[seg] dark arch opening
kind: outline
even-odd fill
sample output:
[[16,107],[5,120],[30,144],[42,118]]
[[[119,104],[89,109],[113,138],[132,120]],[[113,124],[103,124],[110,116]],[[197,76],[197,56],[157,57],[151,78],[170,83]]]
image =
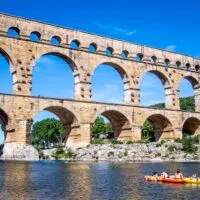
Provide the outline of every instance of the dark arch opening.
[[195,69],[198,73],[200,70],[200,66],[198,65],[197,66],[196,64]]
[[11,37],[14,37],[19,38],[20,34],[20,30],[16,27],[10,27],[8,30],[8,31],[7,35]]
[[200,135],[200,120],[194,117],[190,117],[192,118],[188,118],[184,123],[182,130],[183,136],[188,135],[192,136],[199,135]]
[[186,76],[185,78],[184,76],[179,85],[179,96],[180,106],[180,110],[185,111],[190,111],[194,112],[196,109],[196,100],[198,103],[198,96],[195,96],[195,92],[199,90],[198,83],[198,81],[194,78],[190,76]]
[[127,58],[129,53],[127,52],[129,51],[126,50],[122,51],[121,58],[126,59]]
[[58,36],[53,36],[51,39],[51,44],[57,46],[59,46],[61,43],[61,38]]
[[187,71],[188,70],[189,70],[191,66],[189,63],[186,63],[185,67]]
[[31,41],[38,41],[36,42],[40,41],[41,37],[41,34],[39,32],[35,31],[31,32],[31,33],[29,37]]
[[172,102],[171,100],[172,96],[168,95],[167,94],[172,91],[171,90],[170,84],[166,76],[162,73],[158,71],[154,70],[150,70],[144,74],[143,75],[140,80],[140,104],[143,106],[159,108],[165,109],[163,108],[170,106]]
[[[122,140],[122,141],[126,139],[127,141],[127,132],[128,134],[131,130],[130,124],[128,118],[127,120],[126,116],[121,113],[117,111],[111,110],[107,110],[109,111],[104,111],[97,119],[93,125],[92,130],[92,136],[96,135],[100,136],[97,138],[101,138],[102,136],[100,135],[102,135],[106,136],[102,139],[111,139]],[[98,130],[96,126],[100,126],[101,123],[101,128],[99,129],[103,131],[102,132]],[[98,122],[99,124],[96,123]],[[131,137],[130,140],[132,139]],[[103,124],[104,122],[104,126]]]
[[136,61],[141,62],[143,58],[143,54],[140,53],[136,55]]
[[170,60],[169,59],[165,59],[164,62],[164,66],[167,67],[169,66],[170,62]]
[[92,78],[92,99],[96,101],[105,102],[122,103],[124,98],[124,89],[128,87],[127,76],[126,72],[120,66],[113,63],[107,62],[105,62],[95,68]]
[[156,64],[157,58],[156,56],[152,56],[151,58],[151,62],[152,64]]
[[80,47],[80,42],[77,40],[73,40],[72,42],[71,40],[70,47],[73,49],[79,49]]
[[155,114],[150,116],[146,119],[146,120],[142,128],[142,139],[145,140],[149,140],[150,142],[164,140],[170,140],[175,139],[174,137],[174,133],[172,124],[171,123],[165,116],[159,114]]
[[113,54],[113,50],[114,52],[113,48],[109,47],[107,47],[105,54],[108,56],[112,56]]
[[31,133],[31,142],[32,144],[37,146],[40,148],[51,148],[57,146],[66,146],[68,140],[75,136],[73,136],[73,131],[78,127],[79,127],[77,118],[75,116],[72,112],[67,109],[63,107],[57,106],[49,106],[38,113],[34,120]]
[[97,45],[95,43],[91,43],[88,48],[89,52],[96,52],[97,48]]
[[74,98],[74,91],[75,89],[73,71],[74,73],[77,69],[75,63],[68,57],[62,54],[56,53],[47,53],[49,54],[42,55],[38,60],[35,65],[33,69],[32,88],[32,95],[37,96],[53,97],[58,98]]
[[181,62],[179,61],[176,62],[176,67],[179,68],[181,67]]

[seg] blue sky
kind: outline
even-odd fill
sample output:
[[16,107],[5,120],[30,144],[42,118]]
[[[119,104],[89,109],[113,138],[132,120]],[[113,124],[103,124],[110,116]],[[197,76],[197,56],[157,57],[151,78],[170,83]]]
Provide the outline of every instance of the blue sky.
[[[173,0],[163,1],[140,1],[128,0],[124,2],[100,0],[102,1],[65,1],[57,0],[56,3],[48,0],[39,1],[37,0],[32,1],[18,0],[16,5],[13,0],[1,0],[0,7],[1,12],[33,19],[63,26],[116,38],[172,51],[179,52],[197,57],[200,57],[200,41],[199,37],[200,33],[200,26],[198,26],[200,19],[199,11],[200,9],[200,2],[192,0],[190,1],[177,1]],[[61,59],[51,56],[44,56],[38,60],[34,69],[33,80],[33,95],[49,96],[54,97],[73,98],[74,92],[73,78],[71,70],[67,64]],[[92,81],[93,100],[122,103],[123,99],[123,86],[122,81],[119,75],[115,70],[108,66],[102,65],[95,70],[95,75]],[[164,91],[159,79],[152,74],[146,74],[143,78],[141,85],[141,105],[149,105],[164,101]],[[0,92],[12,93],[12,85],[8,67],[4,58],[0,55],[0,66],[1,64],[0,78],[1,82],[0,87]],[[193,92],[189,83],[184,80],[181,85],[181,96],[192,96]],[[45,112],[39,114],[35,120],[40,120],[50,115]]]

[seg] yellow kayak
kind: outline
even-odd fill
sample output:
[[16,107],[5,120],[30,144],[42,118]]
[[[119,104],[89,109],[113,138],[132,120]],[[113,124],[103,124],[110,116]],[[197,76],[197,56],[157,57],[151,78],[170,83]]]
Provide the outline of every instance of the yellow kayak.
[[200,179],[192,178],[184,178],[184,182],[187,183],[196,184],[200,184]]

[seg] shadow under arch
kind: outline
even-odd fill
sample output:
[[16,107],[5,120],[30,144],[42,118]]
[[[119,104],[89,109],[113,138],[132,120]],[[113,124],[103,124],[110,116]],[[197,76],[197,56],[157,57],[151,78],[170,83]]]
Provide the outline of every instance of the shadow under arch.
[[0,47],[0,55],[3,55],[7,62],[10,66],[10,71],[12,71],[12,66],[14,63],[14,62],[10,55],[9,56],[9,52],[8,54],[7,51]]
[[112,127],[114,133],[114,137],[115,139],[124,140],[128,140],[129,134],[130,136],[131,127],[129,119],[122,113],[118,111],[114,110],[104,110],[106,111],[99,112],[97,116],[96,114],[94,121],[93,119],[93,123],[94,123],[98,116],[101,115],[105,117],[109,120]]
[[182,131],[183,135],[186,134],[193,136],[196,135],[200,135],[200,119],[199,119],[195,117],[191,117],[187,118],[184,122],[182,127]]
[[155,141],[164,140],[168,140],[166,139],[172,140],[170,139],[175,139],[174,131],[173,126],[169,119],[163,115],[161,114],[153,114],[149,116],[148,116],[145,121],[149,121],[151,124],[153,128],[154,138],[155,136]]
[[169,108],[170,109],[173,105],[173,93],[172,84],[168,77],[162,72],[157,70],[145,70],[142,74],[140,78],[140,83],[139,81],[140,88],[141,90],[142,80],[143,82],[143,77],[148,73],[154,74],[161,82],[164,90],[165,98],[165,108]]
[[65,140],[64,142],[66,146],[66,142],[67,143],[69,138],[77,137],[75,138],[79,139],[77,138],[81,136],[79,135],[75,135],[72,133],[77,131],[74,131],[80,127],[78,119],[73,112],[66,108],[61,106],[53,105],[45,105],[47,106],[42,106],[44,107],[40,109],[34,117],[35,118],[39,112],[40,113],[42,111],[48,111],[56,115],[61,121],[63,125],[64,128]]
[[[200,85],[197,79],[197,78],[194,77],[190,75],[186,76],[182,77],[182,78],[179,83],[178,87],[179,95],[179,100],[181,99],[180,92],[180,90],[181,84],[183,80],[187,80],[191,85],[194,93],[193,92],[194,98],[194,102],[195,106],[194,110],[197,112],[199,112],[200,110],[200,104],[199,106],[200,98]],[[188,97],[190,96],[192,95],[188,95]],[[192,110],[187,110],[190,111]]]

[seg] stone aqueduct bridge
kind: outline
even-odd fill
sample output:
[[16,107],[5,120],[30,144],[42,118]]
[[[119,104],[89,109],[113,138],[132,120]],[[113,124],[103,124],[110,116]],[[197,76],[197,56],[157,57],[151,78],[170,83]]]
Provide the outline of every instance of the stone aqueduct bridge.
[[[62,121],[64,125],[66,134],[66,144],[70,146],[79,145],[77,146],[87,145],[91,139],[91,127],[97,117],[101,114],[107,117],[110,121],[113,127],[115,137],[121,140],[141,140],[141,128],[147,119],[151,121],[154,129],[155,135],[157,139],[174,139],[182,136],[183,130],[192,134],[200,134],[200,89],[199,85],[200,75],[200,60],[187,56],[152,48],[100,36],[34,21],[6,15],[0,13],[0,51],[8,59],[13,79],[13,95],[0,94],[0,117],[5,126],[6,138],[7,143],[12,142],[25,144],[29,143],[30,130],[34,117],[42,110],[47,110],[57,115]],[[43,55],[54,54],[64,59],[70,66],[73,72],[75,83],[75,100],[35,97],[31,96],[32,84],[32,70],[37,60]],[[124,104],[116,104],[95,102],[91,101],[91,78],[96,67],[101,64],[109,64],[119,72],[124,84]],[[162,82],[165,90],[166,104],[166,109],[162,110],[142,107],[140,105],[140,84],[142,77],[146,72],[151,72],[158,76]],[[194,88],[195,96],[196,112],[184,112],[180,111],[179,98],[179,84],[183,78],[189,80]],[[19,37],[12,37],[8,36],[8,30],[11,28],[19,33]],[[31,33],[36,34],[41,41],[31,41],[29,37]],[[56,39],[60,45],[54,45],[50,43],[52,38]],[[76,43],[78,48],[74,49],[69,46],[72,41]],[[87,49],[90,44],[94,46],[95,52],[91,52]],[[105,55],[106,48],[110,51],[111,55]],[[125,57],[120,57],[123,52]]]

